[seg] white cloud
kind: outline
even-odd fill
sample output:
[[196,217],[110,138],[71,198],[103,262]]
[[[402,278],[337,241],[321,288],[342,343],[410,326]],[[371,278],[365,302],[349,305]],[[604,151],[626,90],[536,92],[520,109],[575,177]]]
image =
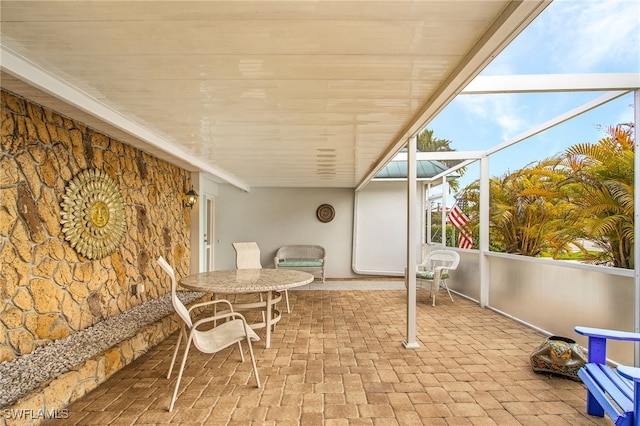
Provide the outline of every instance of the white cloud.
[[556,7],[550,11],[545,34],[553,40],[552,45],[555,47],[552,58],[563,72],[599,72],[603,70],[614,70],[618,67],[627,68],[616,70],[620,72],[638,71],[640,67],[640,2],[612,0],[610,1],[558,1]]
[[628,107],[621,110],[613,124],[622,123],[633,123],[634,121],[634,113],[633,104],[631,103]]
[[596,1],[572,0],[556,0],[547,7],[496,59],[483,73],[487,74],[575,73],[604,72],[640,72],[640,0],[600,0]]
[[[489,75],[530,74],[543,73],[640,72],[640,0],[555,0],[511,45],[507,47],[482,74]],[[456,100],[467,114],[469,121],[485,126],[494,125],[499,128],[500,136],[503,140],[516,136],[531,127],[534,121],[546,115],[540,111],[548,110],[549,104],[537,103],[535,99],[512,95],[478,95],[474,96],[460,96]],[[555,107],[561,107],[563,102],[558,96],[546,100],[553,103]],[[536,118],[535,111],[541,112]]]
[[531,125],[523,118],[524,116],[513,95],[501,95],[476,95],[462,96],[457,99],[463,109],[467,111],[471,116],[470,121],[480,121],[484,123],[491,122],[499,127],[501,140],[505,140],[516,135]]

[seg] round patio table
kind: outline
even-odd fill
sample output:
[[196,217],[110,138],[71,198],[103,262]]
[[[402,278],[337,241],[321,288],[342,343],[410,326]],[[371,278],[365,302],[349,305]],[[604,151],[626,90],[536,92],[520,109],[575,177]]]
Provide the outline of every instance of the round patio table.
[[314,280],[314,276],[306,272],[288,269],[270,269],[243,269],[211,271],[189,275],[180,280],[181,286],[190,290],[214,294],[242,294],[257,293],[266,295],[266,299],[256,303],[240,304],[233,304],[234,309],[265,309],[265,320],[261,323],[250,324],[252,328],[266,328],[265,348],[270,348],[271,329],[281,318],[280,313],[274,309],[274,305],[281,300],[281,296],[278,292],[310,283]]

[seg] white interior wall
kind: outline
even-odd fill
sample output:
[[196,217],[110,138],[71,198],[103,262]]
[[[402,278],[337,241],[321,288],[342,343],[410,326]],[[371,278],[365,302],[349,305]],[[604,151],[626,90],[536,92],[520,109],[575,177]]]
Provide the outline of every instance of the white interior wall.
[[[354,250],[353,267],[354,271],[360,274],[403,276],[406,265],[407,242],[407,185],[406,181],[393,181],[389,182],[373,181],[356,193],[356,211],[354,227]],[[419,194],[417,209],[421,212],[423,204],[423,195]],[[416,245],[420,246],[420,235],[416,235]],[[418,183],[416,188],[422,188],[422,184]],[[419,213],[419,218],[424,215]],[[421,254],[421,249],[416,251]]]
[[[249,192],[242,191],[230,185],[219,185],[216,200],[215,231],[215,269],[235,269],[235,252],[232,246],[232,242],[256,241],[261,249],[261,261],[263,267],[273,267],[273,259],[279,246],[295,244],[314,244],[323,246],[327,254],[327,269],[326,273],[328,278],[347,278],[356,276],[351,269],[353,224],[354,190],[347,188],[277,188],[255,187]],[[323,204],[331,204],[335,210],[335,217],[330,223],[321,223],[316,216],[316,209]]]

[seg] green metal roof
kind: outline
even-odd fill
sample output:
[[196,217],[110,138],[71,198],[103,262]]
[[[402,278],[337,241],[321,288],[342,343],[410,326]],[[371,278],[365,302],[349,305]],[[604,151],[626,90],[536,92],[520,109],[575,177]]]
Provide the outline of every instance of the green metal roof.
[[[429,179],[447,170],[449,168],[439,161],[427,160],[418,160],[416,166],[417,179]],[[374,177],[377,179],[407,179],[407,161],[391,161]],[[460,177],[456,174],[448,177],[448,179]]]

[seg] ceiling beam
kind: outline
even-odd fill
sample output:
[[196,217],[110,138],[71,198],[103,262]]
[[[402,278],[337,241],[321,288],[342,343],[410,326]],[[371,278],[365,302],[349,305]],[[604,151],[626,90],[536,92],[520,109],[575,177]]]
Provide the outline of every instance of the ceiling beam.
[[490,94],[556,92],[601,91],[631,90],[640,87],[640,73],[621,73],[595,74],[555,74],[519,75],[478,76],[460,93],[465,95],[472,94]]
[[[478,159],[485,155],[485,151],[440,151],[436,152],[417,152],[417,161],[427,160],[434,161],[453,160],[457,160]],[[408,156],[406,152],[402,152],[397,154],[392,161],[407,161]]]

